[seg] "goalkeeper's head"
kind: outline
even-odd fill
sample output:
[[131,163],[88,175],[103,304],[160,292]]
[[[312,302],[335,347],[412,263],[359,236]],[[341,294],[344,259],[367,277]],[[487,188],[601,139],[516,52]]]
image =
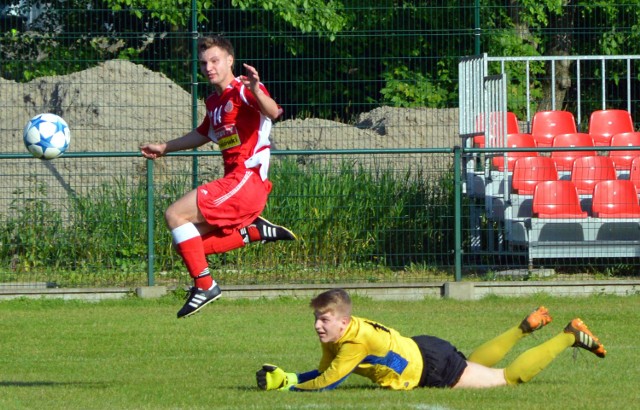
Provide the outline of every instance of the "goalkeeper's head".
[[329,312],[338,317],[351,316],[352,308],[352,303],[350,297],[346,291],[342,289],[331,289],[320,294],[311,300],[310,307],[314,309],[314,311],[321,314]]
[[351,313],[352,307],[351,300],[347,292],[342,289],[333,289],[322,293],[311,300],[310,305],[314,310],[315,320],[315,329],[321,342],[325,343],[338,341],[341,338],[348,326],[351,320]]

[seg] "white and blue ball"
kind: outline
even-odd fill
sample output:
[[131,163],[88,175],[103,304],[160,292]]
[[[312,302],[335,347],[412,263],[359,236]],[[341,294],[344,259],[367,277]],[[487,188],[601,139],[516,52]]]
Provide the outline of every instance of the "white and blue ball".
[[59,157],[68,149],[70,142],[70,130],[67,123],[60,116],[49,113],[44,113],[35,116],[25,125],[23,136],[24,143],[27,149],[34,157],[47,160],[53,159]]

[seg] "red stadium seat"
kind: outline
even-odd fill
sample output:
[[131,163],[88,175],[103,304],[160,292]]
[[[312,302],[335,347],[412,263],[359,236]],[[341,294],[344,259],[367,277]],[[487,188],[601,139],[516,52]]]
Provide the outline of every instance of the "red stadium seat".
[[557,180],[558,174],[555,163],[550,157],[535,156],[537,157],[526,157],[517,159],[514,166],[512,180],[513,193],[521,195],[533,195],[535,187],[538,182]]
[[[619,151],[610,151],[609,156],[612,158],[617,170],[629,170],[633,159],[637,156],[640,156],[640,150],[635,151],[633,150],[623,150]],[[640,132],[626,132],[622,133],[614,134],[611,139],[610,143],[612,147],[631,146],[640,147]]]
[[631,163],[629,176],[629,180],[631,180],[634,184],[636,188],[637,193],[640,195],[640,156],[638,156],[633,159]]
[[592,137],[596,146],[609,146],[612,136],[619,133],[628,132],[633,132],[634,128],[633,121],[630,113],[627,110],[613,109],[607,110],[596,110],[590,115],[589,124],[589,133]]
[[[594,143],[590,135],[585,133],[569,133],[567,134],[561,134],[554,137],[552,145],[554,147],[593,147]],[[551,151],[551,157],[556,163],[558,171],[572,171],[574,160],[579,157],[592,156],[597,155],[595,151]]]
[[[511,134],[507,136],[507,146],[515,148],[533,148],[537,146],[531,134]],[[516,159],[523,157],[539,156],[537,152],[507,152],[507,167],[508,171],[513,171]],[[504,171],[504,155],[500,154],[492,157],[492,163],[494,167],[500,171]]]
[[561,180],[549,181],[539,182],[536,186],[533,197],[533,216],[540,218],[587,218],[587,212],[582,211],[580,204],[579,197],[575,186],[571,181]]
[[536,112],[532,120],[532,124],[531,133],[539,147],[547,147],[552,146],[553,138],[557,135],[577,132],[576,122],[574,116],[571,112],[557,110],[559,111],[544,111]]
[[575,159],[571,175],[571,180],[575,185],[579,195],[592,195],[595,186],[597,182],[608,180],[615,180],[617,176],[614,164],[611,158],[602,156],[590,156],[586,157],[580,157]]
[[[507,134],[516,134],[520,133],[519,122],[514,112],[506,112],[506,130]],[[490,116],[489,120],[492,125],[492,128],[489,133],[490,136],[499,136],[501,132],[497,130],[500,128],[500,120],[499,112],[493,112],[488,115]],[[474,146],[480,148],[485,148],[485,136],[483,135],[473,137]],[[481,114],[477,117],[476,126],[476,131],[484,131],[484,124],[485,116]],[[495,142],[494,144],[490,144],[490,146],[495,146]]]
[[640,205],[634,183],[629,180],[613,180],[598,182],[595,186],[593,194],[592,207],[592,213],[594,217],[603,218],[636,218],[640,217]]

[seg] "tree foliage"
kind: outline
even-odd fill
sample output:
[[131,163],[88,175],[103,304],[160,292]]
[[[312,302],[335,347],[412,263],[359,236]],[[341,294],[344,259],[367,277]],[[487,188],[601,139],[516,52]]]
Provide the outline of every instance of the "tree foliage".
[[[64,74],[86,68],[106,59],[125,58],[164,73],[189,90],[193,65],[192,46],[194,42],[191,7],[195,4],[197,32],[225,33],[236,45],[238,61],[257,64],[271,90],[289,104],[286,112],[292,116],[314,116],[346,120],[377,105],[447,107],[457,104],[457,65],[460,56],[473,54],[479,37],[481,51],[496,56],[575,55],[604,54],[640,54],[640,0],[609,1],[561,0],[482,0],[477,11],[472,2],[445,0],[433,2],[390,0],[195,0],[12,0],[4,10],[0,38],[0,77],[25,82],[43,75]],[[533,98],[543,101],[548,90],[548,68],[535,64],[531,66]],[[510,69],[511,82],[508,91],[514,96],[524,95],[524,70],[513,65]],[[27,22],[26,16],[36,8],[41,14]],[[515,98],[509,100],[513,110],[522,109]],[[480,27],[475,27],[475,12],[479,14]],[[574,89],[561,90],[570,97]],[[583,93],[591,93],[590,87],[584,86]],[[597,77],[597,68],[588,74]]]
[[[493,56],[524,56],[627,55],[640,54],[640,0],[608,1],[562,0],[509,0],[506,9],[504,1],[489,0],[483,2],[482,15],[483,34],[482,39],[482,50]],[[538,108],[550,109],[548,95],[551,85],[549,68],[539,64],[531,64],[532,81],[529,85]],[[576,97],[575,83],[570,80],[575,67],[568,65],[557,65],[555,74],[557,79],[556,94],[560,96],[559,108],[571,109]],[[583,67],[582,77],[593,80],[582,84],[582,100],[588,104],[590,100],[597,100],[593,93],[600,88],[595,85],[600,75],[600,67]],[[525,84],[519,81],[525,77],[523,66],[509,65],[512,81],[508,91],[512,97],[525,95]],[[617,83],[609,89],[610,99],[614,100],[625,93]],[[615,79],[617,74],[627,70],[621,66],[612,66],[607,73]],[[511,98],[509,109],[514,111],[523,110],[522,104],[517,104],[518,98]],[[590,107],[584,107],[586,112],[590,112]],[[631,99],[637,99],[638,95],[634,94]]]
[[316,32],[334,39],[336,33],[343,29],[345,18],[341,15],[342,3],[335,1],[309,0],[232,0],[230,4],[224,1],[198,0],[192,3],[192,0],[105,0],[106,5],[114,11],[129,10],[138,18],[143,19],[146,12],[150,18],[159,20],[184,29],[188,28],[190,23],[192,4],[196,6],[198,23],[208,23],[207,11],[213,9],[234,7],[243,10],[247,10],[260,8],[268,11],[297,29],[304,33]]

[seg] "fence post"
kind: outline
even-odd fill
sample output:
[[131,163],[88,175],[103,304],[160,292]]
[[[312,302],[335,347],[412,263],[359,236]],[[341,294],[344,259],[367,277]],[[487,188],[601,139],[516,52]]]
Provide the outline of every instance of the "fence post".
[[455,280],[457,282],[461,281],[462,263],[462,234],[461,230],[462,224],[462,182],[461,178],[462,158],[462,148],[459,146],[455,146],[454,149],[454,201],[454,239],[455,243],[454,248]]
[[[197,44],[198,40],[197,13],[197,0],[191,0],[191,27],[192,31],[191,46],[191,63],[192,71],[191,75],[192,83],[191,89],[192,101],[192,128],[196,128],[198,125],[198,65],[199,65]],[[198,187],[198,169],[199,157],[195,154],[192,158],[192,188],[194,189]],[[193,151],[197,151],[196,147]]]
[[475,51],[475,55],[479,55],[481,48],[481,37],[480,14],[480,0],[475,0],[474,9],[474,37]]
[[146,186],[147,190],[147,253],[148,257],[147,266],[147,274],[148,286],[154,286],[155,280],[154,274],[155,258],[154,235],[154,227],[155,221],[154,214],[154,183],[153,179],[154,169],[154,161],[147,159],[146,164],[147,176],[146,180],[147,182]]

